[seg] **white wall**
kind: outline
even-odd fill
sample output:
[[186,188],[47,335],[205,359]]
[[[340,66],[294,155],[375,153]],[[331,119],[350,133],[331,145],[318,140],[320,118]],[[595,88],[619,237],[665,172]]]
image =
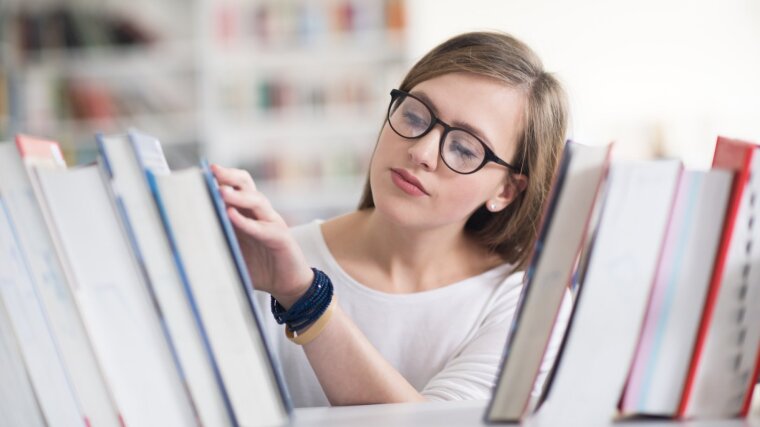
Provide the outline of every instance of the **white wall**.
[[557,73],[570,95],[573,119],[571,137],[581,142],[596,143],[618,140],[617,156],[631,158],[648,157],[657,152],[682,158],[690,166],[709,166],[717,134],[748,139],[760,143],[760,2],[752,0],[637,1],[593,0],[556,1],[538,0],[408,0],[410,51],[414,59],[449,36],[468,30],[495,29],[510,32],[526,42],[540,54],[547,70]]

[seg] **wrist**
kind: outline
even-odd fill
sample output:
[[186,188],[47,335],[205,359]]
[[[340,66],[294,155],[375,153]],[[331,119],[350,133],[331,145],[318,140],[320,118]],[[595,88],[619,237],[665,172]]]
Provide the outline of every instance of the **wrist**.
[[298,285],[294,287],[292,291],[288,292],[277,292],[279,293],[272,292],[271,295],[281,305],[287,310],[291,308],[294,304],[306,294],[315,278],[314,270],[308,268],[300,275],[302,279],[297,279]]
[[[297,301],[293,302],[291,306],[287,308],[273,296],[271,299],[271,309],[277,323],[286,325],[286,332],[289,331],[294,337],[307,329],[321,318],[326,313],[333,302],[333,286],[328,276],[323,272],[313,268],[313,279],[307,290]],[[317,335],[315,331],[312,335]]]

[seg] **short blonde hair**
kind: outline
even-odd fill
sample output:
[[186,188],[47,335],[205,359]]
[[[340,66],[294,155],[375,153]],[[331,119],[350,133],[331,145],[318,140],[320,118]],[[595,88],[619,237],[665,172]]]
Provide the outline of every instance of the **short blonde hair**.
[[[445,74],[463,72],[492,78],[523,91],[527,100],[515,158],[505,160],[516,166],[528,179],[527,186],[506,209],[492,214],[483,205],[471,215],[466,224],[465,231],[476,241],[514,266],[515,271],[526,268],[540,226],[539,222],[566,136],[568,110],[565,92],[558,81],[550,74],[544,71],[542,63],[538,57],[526,44],[507,34],[495,32],[472,32],[456,36],[435,47],[412,67],[403,80],[399,89],[409,91],[420,83]],[[362,210],[375,207],[368,176],[358,208]]]

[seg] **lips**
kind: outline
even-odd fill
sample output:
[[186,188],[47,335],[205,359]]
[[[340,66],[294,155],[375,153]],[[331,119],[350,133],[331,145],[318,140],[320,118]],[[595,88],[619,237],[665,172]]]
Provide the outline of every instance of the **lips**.
[[392,179],[393,181],[400,189],[409,194],[415,196],[429,195],[428,193],[420,181],[410,173],[403,169],[391,169]]

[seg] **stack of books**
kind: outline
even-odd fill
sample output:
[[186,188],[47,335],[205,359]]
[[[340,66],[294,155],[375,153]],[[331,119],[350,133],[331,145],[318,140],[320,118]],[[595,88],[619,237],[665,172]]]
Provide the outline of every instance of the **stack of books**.
[[[288,424],[292,406],[263,329],[249,275],[214,179],[205,163],[185,170],[170,171],[158,140],[135,131],[122,135],[98,136],[99,158],[94,164],[68,168],[56,143],[19,134],[15,142],[0,143],[0,379],[0,425],[125,426],[264,426]],[[514,320],[508,335],[501,371],[484,418],[490,422],[515,422],[529,418],[564,419],[589,426],[623,417],[652,416],[673,419],[746,417],[760,370],[760,224],[760,146],[747,142],[719,137],[711,170],[689,170],[678,160],[612,162],[612,145],[594,147],[568,142],[555,176]],[[572,314],[565,330],[557,330],[556,316],[569,289],[574,293]],[[552,361],[546,349],[553,333],[563,336],[560,352]],[[545,382],[537,373],[547,361],[554,366]]]
[[129,426],[265,426],[286,424],[291,408],[278,367],[270,352],[253,297],[254,292],[215,182],[206,165],[175,172],[169,170],[158,140],[134,131],[124,135],[98,136],[99,160],[92,164],[68,169],[55,142],[19,135],[14,142],[0,143],[0,378],[0,425]]
[[[610,162],[609,147],[588,147],[568,141],[555,181],[505,351],[501,373],[485,417],[490,422],[514,422],[530,418],[554,420],[565,419],[588,423],[640,416],[674,419],[746,417],[760,372],[760,231],[760,147],[748,142],[718,137],[712,170],[686,170],[680,160]],[[573,309],[553,370],[542,388],[536,382],[563,295],[568,287],[576,290]],[[540,387],[539,397],[530,391]]]

